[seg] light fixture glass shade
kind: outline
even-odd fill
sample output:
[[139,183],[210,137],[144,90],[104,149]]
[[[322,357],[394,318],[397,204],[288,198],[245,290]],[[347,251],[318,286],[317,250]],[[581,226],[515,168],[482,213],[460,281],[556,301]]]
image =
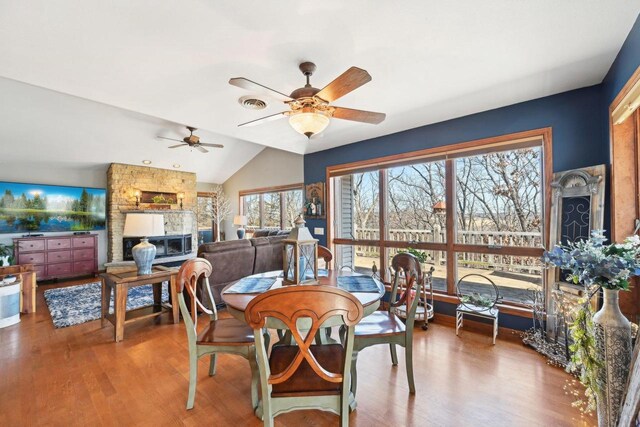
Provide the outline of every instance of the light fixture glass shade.
[[233,224],[236,225],[242,226],[247,225],[247,217],[242,215],[235,215],[234,218]]
[[328,126],[330,119],[327,115],[316,111],[310,112],[302,112],[295,114],[289,115],[289,124],[299,133],[307,136],[308,138],[323,131]]
[[164,228],[164,216],[161,214],[150,214],[128,213],[126,215],[123,236],[126,237],[139,237],[160,236],[164,236],[165,233]]

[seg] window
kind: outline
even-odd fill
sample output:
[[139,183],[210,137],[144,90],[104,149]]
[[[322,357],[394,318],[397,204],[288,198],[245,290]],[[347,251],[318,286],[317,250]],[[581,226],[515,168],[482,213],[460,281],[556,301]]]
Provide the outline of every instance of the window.
[[390,266],[392,257],[400,251],[412,248],[425,252],[427,267],[434,266],[434,290],[455,296],[455,286],[459,278],[471,273],[487,276],[497,285],[505,303],[526,304],[530,301],[531,290],[543,286],[543,273],[539,258],[543,252],[546,185],[552,170],[550,161],[545,162],[545,153],[549,153],[551,141],[550,129],[542,129],[417,152],[363,162],[355,168],[334,166],[328,168],[330,197],[328,232],[338,266],[346,265],[362,271],[370,271],[374,263],[384,278],[390,280]]
[[278,229],[291,229],[297,216],[302,212],[303,206],[303,183],[290,186],[276,187],[265,189],[240,191],[240,210],[241,214],[247,217],[247,229],[250,234],[254,230],[263,228]]

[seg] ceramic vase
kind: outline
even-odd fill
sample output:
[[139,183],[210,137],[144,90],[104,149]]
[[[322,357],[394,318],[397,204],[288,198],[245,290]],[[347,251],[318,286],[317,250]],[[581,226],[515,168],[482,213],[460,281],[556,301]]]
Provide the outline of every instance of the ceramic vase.
[[632,353],[631,338],[631,326],[620,310],[618,300],[619,290],[603,289],[604,297],[603,307],[593,316],[597,358],[602,361],[602,366],[597,375],[602,388],[597,397],[597,404],[598,426],[603,427],[613,427],[617,425],[627,380]]

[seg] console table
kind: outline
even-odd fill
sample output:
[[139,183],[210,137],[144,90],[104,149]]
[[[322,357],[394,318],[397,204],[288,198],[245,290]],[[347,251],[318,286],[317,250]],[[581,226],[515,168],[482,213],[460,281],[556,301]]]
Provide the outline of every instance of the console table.
[[[118,342],[124,339],[124,324],[143,319],[158,316],[171,310],[174,324],[179,322],[179,310],[177,294],[177,278],[178,270],[161,266],[154,266],[150,275],[138,275],[136,270],[125,272],[100,274],[102,285],[101,312],[101,326],[104,327],[107,320],[114,325],[114,340]],[[152,283],[154,301],[152,305],[131,310],[127,312],[126,307],[128,289]],[[168,280],[171,303],[170,307],[163,305],[161,299],[161,284]],[[109,314],[109,304],[112,294],[114,294],[114,314]]]
[[53,279],[93,274],[97,274],[98,268],[97,256],[98,238],[97,234],[86,234],[82,235],[14,238],[14,258],[17,264],[32,264],[39,280]]
[[9,275],[15,275],[20,277],[21,284],[20,301],[20,313],[34,313],[36,310],[36,278],[36,272],[33,265],[27,264],[25,265],[16,265],[4,267],[0,267],[0,278]]

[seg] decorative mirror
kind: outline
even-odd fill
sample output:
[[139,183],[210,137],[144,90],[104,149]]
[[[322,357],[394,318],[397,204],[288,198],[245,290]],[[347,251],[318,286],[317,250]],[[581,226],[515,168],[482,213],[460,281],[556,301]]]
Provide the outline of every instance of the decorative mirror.
[[[549,249],[558,244],[565,245],[572,242],[589,238],[592,230],[603,229],[604,191],[606,169],[604,165],[590,167],[555,173],[551,185],[551,201]],[[570,283],[564,280],[565,274],[557,268],[548,268],[545,294],[547,321],[546,327],[548,338],[557,341],[564,341],[564,330],[566,307],[558,307],[554,295],[560,291],[568,298],[577,302],[584,290],[583,285]],[[591,302],[597,305],[597,300]]]

